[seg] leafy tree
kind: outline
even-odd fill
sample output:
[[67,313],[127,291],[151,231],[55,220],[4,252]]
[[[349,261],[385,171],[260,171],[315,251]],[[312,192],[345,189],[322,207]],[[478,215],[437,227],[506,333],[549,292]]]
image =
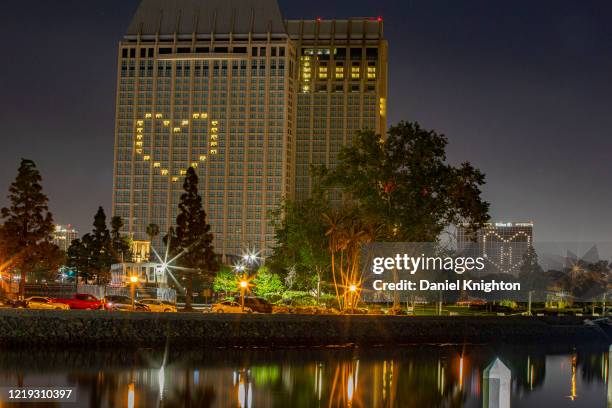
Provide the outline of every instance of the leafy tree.
[[530,246],[527,251],[523,256],[522,262],[519,271],[519,281],[521,282],[523,290],[534,291],[540,291],[535,299],[542,300],[545,298],[544,293],[548,286],[549,282],[545,274],[538,261],[538,256],[534,248]]
[[217,292],[222,292],[226,294],[236,292],[238,291],[238,278],[235,272],[230,268],[226,266],[222,266],[219,271],[216,275],[213,281],[213,289]]
[[110,277],[110,267],[114,261],[113,252],[110,234],[106,222],[106,216],[103,208],[99,207],[97,212],[94,217],[93,229],[91,235],[91,245],[90,272],[96,275],[97,284],[109,282]]
[[330,257],[328,250],[328,241],[325,235],[326,225],[321,215],[329,210],[329,205],[322,195],[298,202],[287,200],[273,212],[274,225],[277,245],[273,255],[268,262],[272,269],[286,269],[294,274],[291,279],[292,283],[297,279],[308,288],[312,287],[312,277],[315,277],[315,284],[319,294],[322,280],[329,271]]
[[285,289],[282,281],[279,275],[270,272],[267,267],[260,267],[255,278],[253,280],[254,289],[253,290],[256,295],[263,297],[267,297],[271,295],[278,294],[282,293]]
[[0,244],[2,248],[3,255],[9,259],[8,266],[18,270],[21,276],[19,288],[19,294],[22,298],[25,293],[25,284],[27,273],[41,269],[55,273],[60,266],[61,258],[61,252],[59,248],[52,244],[52,233],[54,229],[53,218],[48,209],[48,197],[43,193],[41,184],[42,178],[33,160],[22,159],[15,181],[10,185],[8,198],[10,202],[10,206],[2,208],[0,212],[4,222],[0,232]]
[[349,197],[363,219],[382,226],[378,239],[390,241],[435,242],[447,226],[466,222],[476,228],[488,221],[489,204],[482,200],[480,187],[484,184],[484,174],[467,162],[455,167],[447,163],[445,150],[448,142],[446,137],[433,131],[422,129],[417,123],[401,122],[389,129],[387,138],[383,139],[372,131],[358,132],[351,145],[342,148],[338,156],[338,165],[333,169],[322,168],[314,169],[324,188],[331,189],[336,188]]
[[124,225],[122,218],[119,216],[115,216],[111,218],[111,230],[110,234],[111,238],[111,245],[113,257],[115,262],[131,262],[132,258],[132,252],[130,242],[128,238],[121,235],[121,229]]
[[175,262],[181,268],[177,271],[185,277],[187,281],[185,309],[191,309],[194,277],[212,277],[219,268],[219,263],[212,244],[213,235],[210,231],[210,226],[206,220],[206,214],[202,206],[202,199],[198,192],[198,178],[194,169],[190,167],[187,171],[183,185],[184,193],[180,196],[179,211],[176,220],[176,227],[164,237],[164,241],[173,257],[178,256]]

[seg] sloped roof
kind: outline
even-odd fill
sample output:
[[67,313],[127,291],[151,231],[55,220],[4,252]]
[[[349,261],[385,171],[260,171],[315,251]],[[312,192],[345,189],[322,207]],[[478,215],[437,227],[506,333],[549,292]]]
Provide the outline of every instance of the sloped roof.
[[139,34],[146,35],[155,35],[188,34],[233,33],[237,34],[260,33],[284,34],[285,30],[283,18],[276,0],[142,0],[126,32],[126,36],[131,36]]

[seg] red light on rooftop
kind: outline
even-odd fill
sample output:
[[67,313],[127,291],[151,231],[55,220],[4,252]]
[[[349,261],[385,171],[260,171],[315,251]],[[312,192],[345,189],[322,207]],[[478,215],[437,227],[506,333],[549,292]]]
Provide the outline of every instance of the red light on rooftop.
[[378,16],[377,19],[378,22],[382,22],[383,20],[384,19],[380,16]]
[[319,22],[321,21],[321,17],[316,17],[316,21]]

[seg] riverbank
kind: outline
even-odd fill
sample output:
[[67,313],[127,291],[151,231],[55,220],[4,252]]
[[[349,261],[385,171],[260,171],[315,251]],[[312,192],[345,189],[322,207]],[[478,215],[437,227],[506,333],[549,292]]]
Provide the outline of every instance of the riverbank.
[[406,316],[328,315],[320,316],[302,315],[228,314],[176,313],[157,314],[151,313],[129,313],[97,311],[57,311],[0,309],[0,344],[7,346],[45,345],[66,346],[98,346],[147,347],[162,346],[168,342],[174,346],[197,347],[318,347],[353,344],[367,346],[413,344],[466,343],[526,344],[538,342],[560,344],[612,343],[612,328],[607,325],[585,325],[583,317],[535,317],[507,316],[503,317],[467,316],[440,317],[434,316]]

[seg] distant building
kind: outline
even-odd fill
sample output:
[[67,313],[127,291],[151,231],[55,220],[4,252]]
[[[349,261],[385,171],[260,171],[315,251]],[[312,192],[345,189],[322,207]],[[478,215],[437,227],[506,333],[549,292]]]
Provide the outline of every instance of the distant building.
[[53,234],[53,243],[58,246],[62,250],[66,252],[72,241],[78,238],[78,231],[69,224],[67,225],[56,225],[55,230]]
[[523,258],[526,253],[533,244],[533,222],[499,222],[487,224],[473,235],[464,225],[457,228],[457,251],[464,253],[485,258],[486,273],[504,273],[518,275]]
[[148,261],[150,257],[150,253],[151,245],[150,241],[142,240],[132,240],[132,248],[133,262],[139,263]]
[[138,284],[146,286],[167,287],[167,276],[161,265],[157,263],[120,263],[111,265],[111,286],[125,286],[130,284],[130,277],[135,276],[138,278]]

